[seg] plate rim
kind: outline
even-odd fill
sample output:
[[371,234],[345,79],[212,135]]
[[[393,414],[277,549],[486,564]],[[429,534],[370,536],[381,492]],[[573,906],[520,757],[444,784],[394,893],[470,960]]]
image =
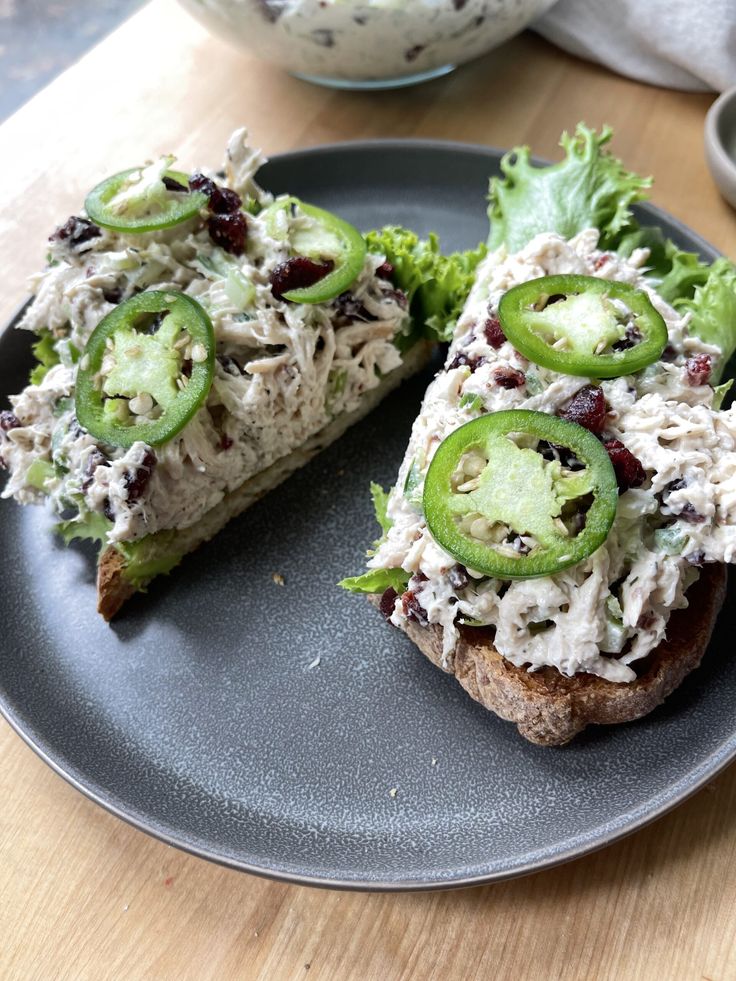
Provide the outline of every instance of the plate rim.
[[[677,784],[678,791],[650,810],[641,805],[635,818],[627,822],[625,814],[619,826],[580,845],[573,842],[565,851],[553,852],[540,860],[533,859],[510,870],[505,869],[446,879],[347,879],[265,867],[230,856],[219,854],[196,842],[188,841],[132,809],[126,810],[113,800],[104,798],[104,789],[75,776],[68,761],[57,761],[52,750],[36,732],[32,723],[26,724],[10,705],[4,690],[0,687],[0,715],[29,748],[55,773],[91,801],[130,826],[168,845],[218,865],[272,880],[305,886],[363,892],[421,892],[465,888],[517,878],[550,869],[588,855],[623,839],[656,821],[697,793],[727,768],[736,757],[736,727],[731,735],[694,770],[684,775]],[[266,162],[280,162],[350,151],[453,151],[465,155],[473,154],[496,161],[509,151],[492,145],[437,139],[379,139],[339,141],[291,150],[270,156]],[[648,201],[641,201],[634,206],[656,222],[663,218],[707,255],[718,256],[723,254],[701,235],[664,209]],[[0,330],[0,338],[14,328],[29,302],[28,298],[20,304],[16,312]],[[530,159],[536,165],[545,165],[549,160],[534,156]],[[699,775],[692,781],[693,771]]]

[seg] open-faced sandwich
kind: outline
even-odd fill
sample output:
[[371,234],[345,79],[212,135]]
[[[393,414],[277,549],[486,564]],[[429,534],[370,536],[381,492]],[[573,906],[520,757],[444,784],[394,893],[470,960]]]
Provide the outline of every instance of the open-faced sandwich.
[[581,126],[574,137],[563,137],[565,160],[551,167],[532,167],[526,148],[503,159],[503,177],[490,182],[491,251],[480,265],[443,367],[426,392],[396,483],[387,496],[376,485],[372,490],[383,535],[370,553],[368,573],[342,582],[348,589],[372,593],[384,616],[484,706],[516,724],[527,740],[546,745],[564,744],[589,723],[616,723],[640,717],[660,703],[701,660],[725,593],[725,565],[736,557],[736,409],[721,408],[730,383],[719,384],[736,345],[736,269],[724,258],[708,267],[652,229],[638,227],[629,207],[647,187],[604,150],[609,132],[598,135]]
[[[52,234],[47,269],[34,279],[34,297],[18,326],[38,334],[31,382],[0,415],[0,464],[10,472],[3,496],[27,503],[46,501],[61,520],[58,527],[65,539],[87,538],[99,541],[98,608],[109,619],[131,595],[213,535],[233,517],[337,437],[427,359],[431,339],[452,329],[480,253],[441,257],[435,238],[422,242],[398,228],[366,237],[337,216],[287,195],[274,198],[253,181],[263,157],[248,146],[242,129],[230,139],[223,173],[180,173],[171,157],[113,175],[88,194],[84,214],[72,217]],[[396,264],[386,262],[384,243],[390,247]]]

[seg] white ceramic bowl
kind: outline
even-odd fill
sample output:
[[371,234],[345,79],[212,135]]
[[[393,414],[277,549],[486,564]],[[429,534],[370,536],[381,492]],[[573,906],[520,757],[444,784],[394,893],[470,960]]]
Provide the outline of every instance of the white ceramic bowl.
[[550,7],[555,0],[180,0],[181,4],[216,35],[308,80],[343,88],[384,88],[410,84],[444,74],[460,64],[484,53],[513,36]]
[[707,114],[705,128],[705,148],[707,162],[713,177],[723,196],[732,206],[736,209],[736,86],[721,95],[714,103]]

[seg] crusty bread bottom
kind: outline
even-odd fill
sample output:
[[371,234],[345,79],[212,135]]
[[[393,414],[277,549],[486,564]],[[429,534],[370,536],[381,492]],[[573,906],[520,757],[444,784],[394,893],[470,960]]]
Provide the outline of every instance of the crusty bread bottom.
[[[550,667],[532,673],[508,663],[492,644],[492,631],[479,628],[463,628],[454,655],[443,670],[452,673],[471,697],[502,718],[516,723],[520,734],[533,743],[545,746],[562,746],[591,723],[612,724],[630,721],[648,714],[666,698],[700,662],[705,652],[726,593],[727,570],[723,565],[708,565],[688,591],[689,608],[673,612],[668,627],[668,638],[647,657],[631,665],[637,672],[637,679],[629,683],[614,683],[590,674],[567,677]],[[413,621],[401,628],[435,665],[442,668],[442,627],[435,625],[423,627]],[[377,606],[381,597],[371,596],[371,602]]]
[[[427,341],[420,341],[404,354],[402,364],[383,378],[378,386],[365,393],[358,408],[351,412],[340,415],[298,448],[246,481],[238,488],[227,494],[219,504],[204,515],[195,525],[178,531],[173,541],[169,538],[162,546],[162,555],[174,552],[182,556],[192,551],[211,538],[230,521],[287,478],[342,435],[350,427],[366,415],[388,394],[406,379],[427,365],[434,346]],[[97,582],[98,612],[109,621],[136,591],[135,587],[126,577],[126,559],[114,546],[108,546],[101,554],[98,569]]]

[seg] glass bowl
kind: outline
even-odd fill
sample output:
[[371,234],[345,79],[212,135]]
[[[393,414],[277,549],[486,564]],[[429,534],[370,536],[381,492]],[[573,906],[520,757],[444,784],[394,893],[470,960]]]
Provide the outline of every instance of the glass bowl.
[[214,34],[309,81],[338,88],[373,89],[409,85],[445,74],[456,66],[486,52],[511,37],[552,6],[554,0],[178,0],[182,5]]

